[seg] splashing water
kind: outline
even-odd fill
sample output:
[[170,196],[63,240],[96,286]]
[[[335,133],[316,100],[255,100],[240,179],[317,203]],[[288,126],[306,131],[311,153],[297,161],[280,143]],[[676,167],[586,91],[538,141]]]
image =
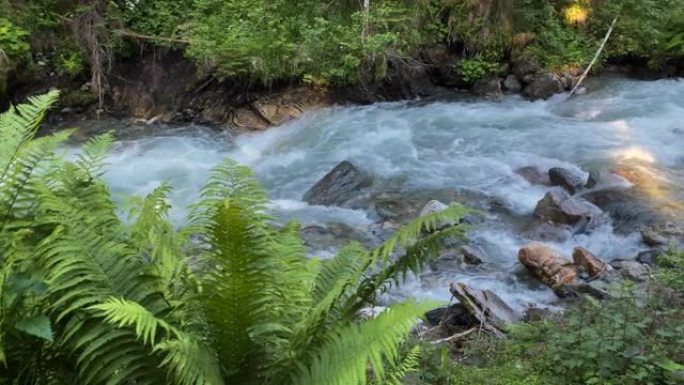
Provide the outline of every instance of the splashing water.
[[[348,159],[380,178],[402,180],[404,187],[422,190],[452,188],[469,190],[497,199],[518,216],[528,216],[549,188],[530,184],[514,172],[518,167],[535,166],[543,170],[558,166],[577,169],[604,168],[619,160],[637,159],[667,170],[684,170],[684,82],[671,80],[652,82],[609,80],[601,83],[593,93],[565,101],[529,102],[515,96],[506,97],[502,102],[405,102],[328,109],[307,114],[304,118],[264,132],[244,135],[232,140],[209,129],[191,126],[180,132],[156,134],[150,137],[119,141],[108,160],[110,167],[105,177],[115,193],[146,194],[165,179],[174,187],[172,219],[181,223],[187,205],[195,200],[209,170],[227,156],[251,167],[269,191],[275,210],[282,218],[298,220],[304,224],[343,223],[366,232],[375,220],[366,211],[327,207],[312,207],[301,201],[303,193],[340,161]],[[530,302],[548,304],[555,298],[551,291],[520,278],[517,249],[527,242],[511,224],[490,213],[483,224],[471,232],[470,238],[486,251],[490,259],[483,268],[471,271],[458,268],[426,273],[421,279],[412,279],[396,295],[449,300],[448,282],[461,280],[480,288],[492,289],[513,305],[520,307]],[[579,235],[563,243],[550,245],[569,255],[574,246],[583,245],[604,259],[635,255],[640,248],[638,235],[614,235],[610,224],[589,234]]]

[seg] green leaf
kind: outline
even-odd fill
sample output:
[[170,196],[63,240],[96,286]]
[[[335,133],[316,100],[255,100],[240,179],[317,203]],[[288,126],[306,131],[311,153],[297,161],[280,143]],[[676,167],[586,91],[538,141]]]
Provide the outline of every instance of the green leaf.
[[21,331],[27,334],[35,336],[51,342],[53,342],[53,333],[50,320],[47,316],[44,315],[34,316],[35,317],[26,318],[18,322],[15,326],[16,329]]

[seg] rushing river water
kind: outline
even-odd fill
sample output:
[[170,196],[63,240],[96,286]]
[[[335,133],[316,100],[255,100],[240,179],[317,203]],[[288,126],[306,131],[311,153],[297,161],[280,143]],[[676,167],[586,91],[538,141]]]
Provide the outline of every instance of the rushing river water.
[[[194,200],[210,169],[228,156],[251,167],[268,190],[280,218],[297,218],[303,225],[344,223],[361,231],[368,231],[377,220],[371,213],[360,210],[309,206],[300,200],[304,192],[340,161],[348,159],[380,179],[394,181],[401,189],[429,191],[452,188],[495,199],[516,217],[530,216],[536,203],[550,188],[531,184],[514,172],[518,167],[535,166],[543,170],[556,166],[586,170],[609,168],[612,163],[635,160],[662,170],[681,173],[684,168],[684,81],[641,82],[622,80],[600,82],[591,93],[565,101],[558,98],[543,102],[528,102],[516,96],[507,97],[500,103],[477,101],[384,103],[370,106],[336,108],[310,113],[300,120],[260,133],[243,135],[236,138],[199,127],[165,130],[151,136],[118,142],[108,160],[110,165],[106,178],[116,193],[145,194],[166,179],[173,186],[174,220],[182,222],[183,208]],[[555,300],[552,292],[523,278],[516,256],[518,248],[527,242],[513,222],[494,212],[484,214],[485,220],[470,232],[470,239],[488,253],[488,262],[474,269],[457,265],[426,273],[420,280],[413,279],[397,294],[448,300],[448,282],[462,280],[480,288],[490,288],[512,304],[521,307],[530,302],[546,304]],[[582,245],[603,258],[632,257],[642,248],[638,234],[616,235],[608,224],[588,234],[577,235],[565,242],[551,245],[569,255],[574,246]]]

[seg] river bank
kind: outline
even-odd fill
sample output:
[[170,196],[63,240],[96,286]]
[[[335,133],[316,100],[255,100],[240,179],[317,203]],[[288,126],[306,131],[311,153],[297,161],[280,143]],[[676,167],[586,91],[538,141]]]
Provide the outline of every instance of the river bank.
[[[463,58],[449,51],[447,46],[440,45],[424,50],[412,71],[389,67],[387,76],[381,81],[346,87],[319,86],[292,81],[279,81],[267,87],[243,78],[221,79],[184,57],[181,52],[168,48],[151,48],[118,63],[113,67],[107,78],[108,89],[101,109],[86,78],[61,77],[49,63],[40,68],[41,76],[32,75],[34,80],[22,80],[22,75],[11,79],[9,100],[20,101],[29,95],[42,93],[52,88],[62,89],[63,94],[57,114],[52,115],[51,122],[100,117],[130,118],[146,124],[157,122],[179,124],[193,123],[231,130],[237,133],[263,130],[300,117],[307,111],[336,106],[363,105],[379,102],[421,99],[448,100],[474,96],[489,100],[500,100],[504,95],[519,94],[532,101],[548,99],[556,94],[569,91],[577,80],[582,68],[576,68],[556,73],[547,71],[532,60],[518,60],[503,64],[495,73],[473,81],[466,81],[458,69]],[[654,70],[637,61],[623,61],[605,65],[601,72],[605,76],[618,76],[652,80],[662,78],[684,76],[684,64],[675,61]]]

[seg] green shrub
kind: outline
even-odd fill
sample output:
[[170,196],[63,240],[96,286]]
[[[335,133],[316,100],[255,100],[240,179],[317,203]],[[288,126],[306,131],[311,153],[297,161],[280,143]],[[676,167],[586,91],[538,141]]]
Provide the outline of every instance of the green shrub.
[[86,67],[86,64],[79,50],[75,48],[64,48],[58,56],[56,60],[56,68],[59,74],[68,76],[73,78],[83,73]]
[[635,289],[627,286],[618,298],[601,302],[588,298],[581,299],[575,306],[569,307],[559,319],[516,325],[511,328],[511,341],[495,343],[496,350],[490,350],[492,357],[485,356],[488,367],[497,369],[521,368],[522,372],[537,373],[557,384],[622,384],[629,385],[652,384],[678,384],[684,365],[682,359],[684,352],[684,326],[681,322],[684,316],[684,308],[671,297],[668,291],[654,288],[647,293],[637,293]]
[[485,60],[479,57],[461,60],[458,64],[458,71],[464,81],[471,83],[486,76],[496,73],[500,65],[499,63],[491,62]]
[[16,26],[9,20],[3,17],[0,20],[0,64],[9,60],[17,61],[28,55],[30,51],[30,46],[26,40],[28,32],[23,29]]

